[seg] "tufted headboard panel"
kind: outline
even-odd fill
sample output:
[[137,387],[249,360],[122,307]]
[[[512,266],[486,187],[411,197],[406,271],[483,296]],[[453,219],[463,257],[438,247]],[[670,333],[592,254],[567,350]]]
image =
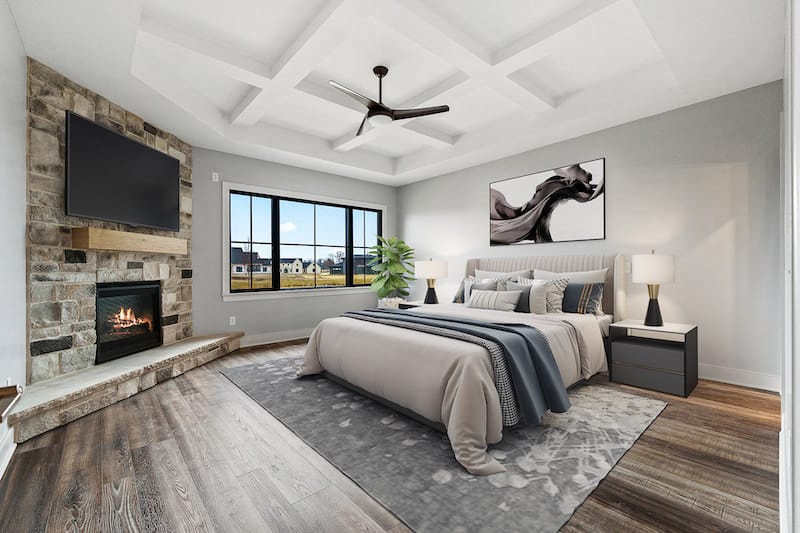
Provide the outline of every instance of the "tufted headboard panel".
[[625,275],[626,271],[625,258],[621,255],[590,255],[527,256],[493,257],[468,259],[466,265],[466,275],[474,275],[476,269],[501,272],[510,272],[528,269],[540,269],[555,272],[572,272],[596,270],[608,268],[606,276],[603,298],[603,311],[614,316],[614,320],[621,320],[625,318],[625,294],[626,282]]

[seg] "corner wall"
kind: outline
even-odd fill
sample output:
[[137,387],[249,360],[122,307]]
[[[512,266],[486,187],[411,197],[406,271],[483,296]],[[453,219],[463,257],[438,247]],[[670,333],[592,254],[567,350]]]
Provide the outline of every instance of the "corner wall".
[[[301,193],[310,193],[371,203],[386,205],[385,229],[387,235],[395,235],[397,230],[396,188],[370,183],[340,176],[194,147],[194,170],[193,203],[196,214],[193,227],[194,241],[193,252],[194,274],[194,327],[197,334],[244,330],[246,335],[241,345],[250,345],[305,337],[322,319],[338,315],[345,311],[376,306],[376,295],[371,292],[352,294],[337,293],[334,289],[331,294],[246,301],[222,302],[222,263],[223,236],[222,209],[222,181],[253,185]],[[219,173],[219,182],[212,182],[211,172]],[[236,316],[236,326],[229,325],[230,316]]]
[[[25,126],[26,57],[15,22],[7,2],[1,2],[0,7],[0,108],[0,189],[0,240],[3,244],[3,259],[0,263],[0,292],[3,296],[3,303],[0,307],[0,386],[11,384],[24,384],[26,375],[25,272],[25,155],[26,151]],[[0,477],[14,449],[7,426],[4,422],[0,427]]]
[[[779,390],[782,265],[780,261],[781,204],[780,199],[779,140],[782,87],[778,81],[461,171],[402,187],[399,191],[401,237],[417,250],[417,256],[448,260],[449,278],[437,283],[440,300],[451,300],[469,257],[598,253],[646,253],[651,249],[675,255],[676,283],[662,287],[659,300],[666,321],[699,324],[701,377]],[[492,181],[602,157],[606,157],[606,240],[488,247],[488,188]],[[628,284],[628,318],[643,318],[647,302],[646,287]],[[424,295],[424,283],[418,283],[414,297]]]

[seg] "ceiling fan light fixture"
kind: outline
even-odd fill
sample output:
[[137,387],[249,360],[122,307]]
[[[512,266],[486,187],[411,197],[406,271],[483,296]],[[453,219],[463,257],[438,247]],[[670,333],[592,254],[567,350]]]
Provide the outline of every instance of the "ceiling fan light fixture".
[[373,68],[373,72],[378,79],[379,90],[377,102],[333,80],[328,80],[331,86],[363,105],[367,110],[356,133],[356,137],[361,135],[367,122],[373,127],[384,127],[390,124],[395,120],[404,120],[442,113],[449,111],[449,106],[445,105],[430,107],[410,109],[394,109],[383,104],[382,93],[382,80],[389,73],[386,66],[379,65]]
[[389,116],[384,114],[374,114],[368,118],[368,121],[371,127],[382,127],[392,123],[393,119]]

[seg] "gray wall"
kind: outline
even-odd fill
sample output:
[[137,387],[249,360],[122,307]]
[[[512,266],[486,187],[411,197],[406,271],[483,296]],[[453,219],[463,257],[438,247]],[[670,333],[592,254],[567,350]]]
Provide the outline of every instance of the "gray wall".
[[[502,255],[604,253],[642,253],[653,249],[675,255],[676,283],[662,287],[660,301],[664,320],[699,324],[701,376],[777,389],[779,385],[781,300],[780,227],[781,222],[779,154],[781,83],[776,82],[440,177],[402,187],[399,192],[400,234],[421,256],[445,259],[449,262],[449,279],[437,283],[440,300],[451,299],[469,257]],[[488,247],[488,184],[493,181],[599,157],[606,157],[606,241]],[[646,288],[629,285],[628,318],[643,317],[646,306]],[[415,294],[421,298],[425,288],[419,282]]]
[[[0,292],[3,296],[3,303],[0,307],[0,385],[5,385],[8,378],[15,384],[24,384],[26,371],[26,312],[25,279],[26,275],[25,256],[25,192],[26,180],[25,167],[26,145],[25,135],[26,59],[17,28],[7,2],[1,2],[0,7],[0,73],[0,110],[0,191],[0,240],[3,244],[3,259],[0,263]],[[0,448],[6,430],[4,424],[0,429]],[[0,449],[0,471],[2,470],[3,450]]]
[[[338,176],[199,148],[195,148],[193,156],[193,248],[192,253],[194,272],[193,293],[195,334],[242,330],[250,337],[245,343],[285,339],[305,335],[322,319],[337,315],[347,310],[375,306],[376,298],[374,294],[350,294],[334,293],[329,295],[233,302],[222,302],[222,182],[225,181],[381,204],[387,206],[385,225],[387,236],[397,232],[396,188],[368,183]],[[211,172],[220,172],[220,182],[212,182]],[[229,326],[229,316],[237,316],[237,326]]]

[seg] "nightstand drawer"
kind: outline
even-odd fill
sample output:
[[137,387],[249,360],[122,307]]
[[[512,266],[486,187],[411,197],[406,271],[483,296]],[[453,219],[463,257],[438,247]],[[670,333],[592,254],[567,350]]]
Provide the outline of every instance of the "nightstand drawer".
[[[612,344],[613,361],[616,362],[632,364],[641,367],[666,370],[682,373],[684,372],[684,353],[683,346],[672,347],[664,344],[655,345],[651,342],[639,342],[631,340],[615,340]],[[615,368],[613,376],[617,376]]]
[[682,374],[678,374],[622,364],[618,364],[615,362],[613,366],[613,370],[614,381],[617,382],[676,395],[685,395],[685,376]]

